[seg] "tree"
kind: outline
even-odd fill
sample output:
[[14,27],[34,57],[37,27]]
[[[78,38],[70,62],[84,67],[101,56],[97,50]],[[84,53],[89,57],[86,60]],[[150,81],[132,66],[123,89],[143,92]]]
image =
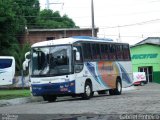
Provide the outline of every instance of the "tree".
[[1,50],[0,55],[4,55],[7,54],[7,51],[4,50],[8,49],[16,40],[16,38],[14,37],[16,33],[15,34],[14,30],[15,32],[17,27],[13,24],[15,23],[14,18],[15,20],[15,15],[13,11],[12,10],[12,3],[11,5],[12,1],[10,0],[0,0],[0,52]]
[[68,15],[61,16],[59,12],[57,11],[53,12],[52,10],[43,9],[45,10],[40,11],[40,12],[39,16],[37,20],[37,24],[38,28],[55,28],[53,29],[58,28],[73,28],[77,27],[72,19],[67,16]]
[[32,28],[36,22],[37,18],[37,17],[39,14],[40,8],[39,4],[39,0],[13,0],[15,5],[17,5],[17,9],[14,9],[14,10],[16,13],[17,17],[21,17],[19,16],[23,17],[23,20],[24,18],[26,22],[26,26],[29,28]]
[[31,27],[36,21],[37,20],[35,16],[37,16],[39,13],[39,1],[37,0],[0,0],[0,55],[10,55],[15,57],[16,63],[16,71],[20,71],[22,68],[22,64],[24,60],[24,55],[28,50],[29,52],[30,45],[28,44],[21,46],[19,42],[25,31],[25,26]]
[[32,27],[34,23],[35,25],[36,20],[37,20],[35,16],[37,16],[39,13],[39,1],[37,0],[0,0],[0,55],[8,55],[9,53],[8,51],[10,47],[16,43],[16,42],[21,40],[20,38],[22,37],[25,31],[25,26]]
[[16,61],[16,69],[17,73],[16,71],[17,75],[21,74],[21,72],[22,68],[23,70],[22,65],[25,59],[24,56],[26,52],[30,51],[30,44],[28,43],[23,44],[23,46],[22,46],[18,43],[13,45],[12,46],[10,49],[10,50],[9,54],[13,56],[14,56],[14,57]]
[[51,10],[46,10],[40,11],[39,0],[0,0],[0,55],[12,55],[15,57],[16,61],[16,69],[17,71],[21,70],[22,66],[22,62],[24,59],[24,55],[29,49],[28,50],[29,46],[28,44],[27,51],[25,47],[20,45],[20,41],[24,35],[26,26],[29,28],[36,28],[37,25],[39,29],[40,28],[70,28],[77,27],[71,18],[70,19],[67,15],[61,16],[58,11],[54,12]]

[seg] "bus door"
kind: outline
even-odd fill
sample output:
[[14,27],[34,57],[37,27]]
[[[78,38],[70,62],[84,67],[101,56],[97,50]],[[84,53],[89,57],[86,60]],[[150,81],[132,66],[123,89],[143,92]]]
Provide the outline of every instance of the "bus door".
[[74,70],[75,80],[77,88],[75,89],[78,89],[79,93],[80,91],[81,93],[84,88],[79,86],[83,85],[82,84],[84,77],[82,71],[84,66],[83,65],[82,50],[81,46],[79,45],[77,45],[73,47],[73,52],[74,66]]

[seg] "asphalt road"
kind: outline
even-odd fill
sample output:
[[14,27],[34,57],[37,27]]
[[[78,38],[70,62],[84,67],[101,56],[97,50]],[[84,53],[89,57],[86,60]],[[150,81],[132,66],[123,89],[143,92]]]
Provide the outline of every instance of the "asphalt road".
[[38,102],[28,103],[24,104],[1,107],[0,108],[0,114],[1,114],[0,118],[4,119],[5,118],[14,118],[17,120],[22,119],[24,120],[33,119],[45,120],[43,119],[52,120],[56,119],[61,120],[95,120],[93,119],[103,120],[110,119],[108,120],[121,119],[156,119],[160,120],[160,84],[152,83],[144,86],[140,86],[132,87],[134,89],[123,91],[122,95],[113,96],[107,95],[96,95],[92,98],[89,100],[83,100],[80,98],[64,97],[66,98],[58,98],[56,102],[50,103],[42,101]]

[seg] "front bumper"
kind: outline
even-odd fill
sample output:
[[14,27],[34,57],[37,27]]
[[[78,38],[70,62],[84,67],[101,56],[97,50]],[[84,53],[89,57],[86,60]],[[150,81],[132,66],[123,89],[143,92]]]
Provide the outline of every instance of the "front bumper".
[[71,94],[75,94],[75,79],[74,81],[59,83],[55,83],[39,84],[31,84],[32,92],[33,96],[37,96],[50,95],[58,95]]

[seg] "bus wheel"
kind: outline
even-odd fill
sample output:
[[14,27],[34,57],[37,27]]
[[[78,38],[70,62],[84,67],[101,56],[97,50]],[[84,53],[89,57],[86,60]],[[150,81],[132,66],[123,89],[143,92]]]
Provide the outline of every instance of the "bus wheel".
[[122,91],[122,84],[120,79],[117,79],[116,84],[116,88],[114,89],[110,89],[109,92],[110,95],[120,95]]
[[84,89],[84,93],[82,94],[82,98],[86,100],[91,98],[93,95],[92,86],[90,82],[86,82],[85,85]]
[[55,102],[57,98],[57,96],[48,95],[44,95],[46,96],[43,96],[44,101],[53,102]]

